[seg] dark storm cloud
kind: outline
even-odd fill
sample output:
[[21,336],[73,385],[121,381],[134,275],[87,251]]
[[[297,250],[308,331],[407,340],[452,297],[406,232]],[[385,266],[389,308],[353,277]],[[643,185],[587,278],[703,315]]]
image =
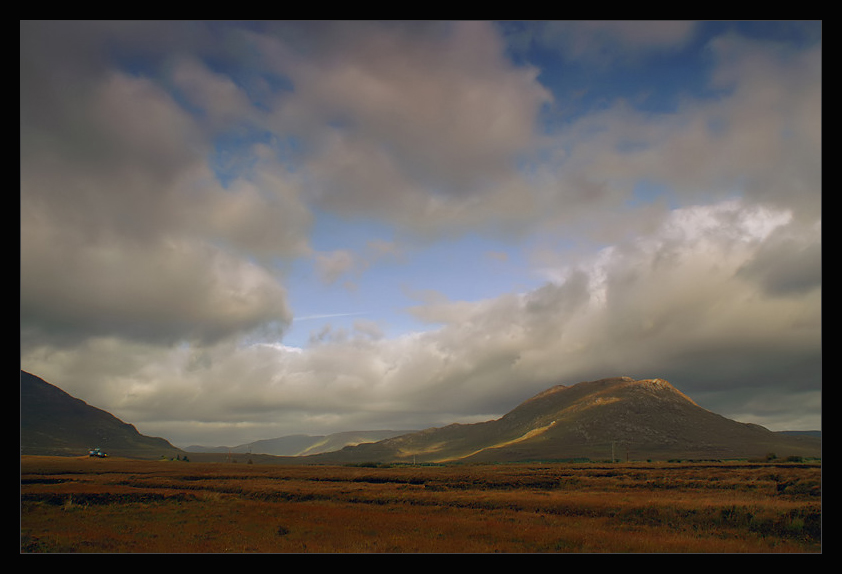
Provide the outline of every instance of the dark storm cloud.
[[[705,407],[742,420],[803,428],[820,420],[821,366],[821,49],[812,46],[797,53],[729,35],[708,44],[717,99],[684,97],[669,113],[644,112],[619,99],[543,132],[535,126],[553,97],[535,66],[515,67],[495,26],[489,23],[388,24],[22,22],[21,27],[21,333],[23,366],[158,436],[187,437],[190,428],[240,442],[292,433],[472,422],[498,416],[548,386],[619,375],[666,378]],[[407,311],[430,328],[387,338],[376,323],[359,323],[349,331],[331,327],[308,349],[282,345],[283,329],[292,319],[281,262],[307,256],[326,284],[359,277],[373,258],[341,246],[316,253],[309,243],[315,207],[377,219],[410,230],[406,237],[440,240],[468,230],[535,232],[553,246],[580,238],[595,250],[546,249],[534,271],[547,279],[545,285],[470,301],[430,298]],[[613,41],[573,26],[565,54],[619,59],[618,44],[638,56],[687,42],[694,25],[665,23],[655,31],[612,23]],[[633,189],[641,180],[669,190],[655,207],[633,208]],[[221,150],[220,135],[243,146]]]
[[806,237],[794,234],[785,228],[779,231],[759,250],[754,258],[739,269],[738,273],[747,278],[757,281],[763,288],[767,294],[779,296],[797,295],[809,292],[820,287],[822,278],[822,253],[821,244],[818,240],[818,234]]
[[[173,94],[155,79],[170,50],[195,49],[207,39],[202,25],[60,22],[21,22],[21,328],[24,341],[78,341],[90,336],[118,336],[170,343],[180,338],[210,340],[272,324],[281,327],[291,319],[284,288],[272,271],[255,262],[267,256],[284,256],[305,250],[309,215],[297,199],[295,185],[280,169],[258,165],[248,180],[237,181],[229,191],[222,188],[205,160],[213,145],[207,126],[178,103]],[[114,64],[121,58],[146,68],[148,74],[128,72]]]

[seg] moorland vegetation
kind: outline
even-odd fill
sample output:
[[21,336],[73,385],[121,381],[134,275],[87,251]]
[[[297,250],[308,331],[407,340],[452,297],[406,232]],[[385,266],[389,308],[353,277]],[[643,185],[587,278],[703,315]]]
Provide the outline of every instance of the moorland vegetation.
[[25,456],[21,458],[21,551],[25,553],[133,553],[413,552],[462,553],[518,552],[655,553],[812,553],[821,551],[821,469],[820,462],[771,459],[759,461],[609,462],[434,465],[359,464],[340,466],[247,464]]

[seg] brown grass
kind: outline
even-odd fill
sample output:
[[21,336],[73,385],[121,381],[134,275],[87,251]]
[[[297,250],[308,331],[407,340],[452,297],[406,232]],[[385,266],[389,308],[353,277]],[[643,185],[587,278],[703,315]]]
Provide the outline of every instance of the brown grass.
[[175,553],[364,552],[470,553],[487,552],[579,552],[678,553],[821,552],[821,468],[819,464],[719,463],[537,464],[374,467],[292,466],[29,457],[21,457],[21,552]]

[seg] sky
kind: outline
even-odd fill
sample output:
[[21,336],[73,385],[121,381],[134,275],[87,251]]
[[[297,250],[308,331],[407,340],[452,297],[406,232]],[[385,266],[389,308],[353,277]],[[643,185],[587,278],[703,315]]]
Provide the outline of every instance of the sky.
[[821,21],[635,21],[20,21],[20,299],[21,368],[173,445],[231,446],[293,434],[318,435],[351,430],[411,430],[494,419],[550,386],[617,376],[666,379],[707,410],[774,430],[821,429],[821,104],[822,68]]

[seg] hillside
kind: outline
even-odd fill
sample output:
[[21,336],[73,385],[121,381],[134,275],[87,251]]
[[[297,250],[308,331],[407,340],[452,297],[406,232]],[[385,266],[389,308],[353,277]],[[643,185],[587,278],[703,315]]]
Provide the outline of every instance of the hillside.
[[20,380],[20,438],[21,454],[76,456],[86,455],[90,449],[98,447],[111,456],[128,456],[142,458],[159,458],[163,455],[169,457],[184,453],[162,438],[150,437],[140,434],[133,425],[124,422],[110,414],[66,393],[57,387],[21,369]]
[[339,450],[347,446],[354,446],[364,443],[375,442],[415,431],[398,431],[384,430],[382,431],[352,431],[336,433],[325,435],[307,435],[303,434],[289,435],[273,439],[260,440],[233,447],[220,446],[216,447],[208,447],[195,445],[187,447],[183,450],[196,453],[227,453],[242,454],[246,453],[263,454],[278,456],[303,456],[317,454]]
[[[374,462],[469,463],[583,459],[600,460],[733,459],[765,457],[769,453],[781,456],[821,457],[821,438],[803,433],[773,432],[761,426],[737,422],[702,408],[666,381],[659,379],[635,380],[626,376],[552,387],[526,401],[499,419],[473,424],[456,424],[413,432],[380,431],[394,436],[386,438],[368,433],[339,433],[322,437],[299,435],[259,441],[233,448],[190,447],[190,460],[227,461],[229,452],[250,454],[250,458],[262,463],[348,464]],[[107,412],[91,406],[35,376],[21,370],[21,454],[81,456],[97,446],[112,455],[148,458],[185,454],[164,439],[145,436]]]
[[733,421],[700,407],[669,383],[659,379],[635,380],[626,376],[551,388],[526,401],[500,419],[474,424],[455,424],[408,434],[375,443],[349,447],[335,453],[306,457],[313,462],[497,462],[535,460],[565,460],[587,458],[593,460],[637,460],[754,458],[767,455],[821,457],[821,442],[819,438],[772,432],[761,426]]

